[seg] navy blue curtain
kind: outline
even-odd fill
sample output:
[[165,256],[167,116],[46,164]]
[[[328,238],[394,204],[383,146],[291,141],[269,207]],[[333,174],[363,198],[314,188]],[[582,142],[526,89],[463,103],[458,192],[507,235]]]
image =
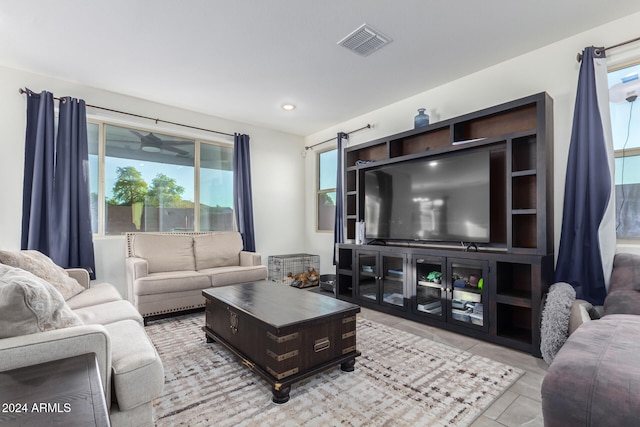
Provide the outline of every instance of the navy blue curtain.
[[21,238],[21,248],[37,250],[46,254],[50,253],[50,233],[52,229],[52,218],[51,214],[53,193],[55,143],[54,138],[54,117],[53,94],[45,91],[39,94],[27,90],[27,107],[23,188],[23,206]]
[[43,91],[39,95],[27,90],[27,121],[25,147],[21,248],[37,250],[47,255],[58,265],[64,268],[81,267],[89,271],[91,278],[95,280],[95,267],[91,223],[89,191],[87,130],[85,106],[84,102],[65,97],[60,103],[57,141],[54,132],[54,122],[53,93]]
[[580,70],[566,175],[561,238],[554,280],[570,283],[576,290],[577,297],[598,305],[603,304],[611,272],[616,245],[612,138],[610,133],[605,49],[590,47],[584,50]]
[[50,256],[55,263],[65,268],[80,267],[88,270],[94,280],[95,265],[91,221],[89,179],[87,127],[85,101],[66,97],[60,100],[59,110],[58,131],[56,147],[56,161],[53,203],[54,207],[53,214],[55,229],[54,233],[55,239],[51,243],[51,251]]
[[336,189],[336,203],[334,229],[334,240],[333,263],[335,266],[337,263],[337,249],[336,244],[344,242],[344,222],[343,177],[343,141],[348,140],[348,134],[341,132],[337,133],[337,166]]
[[255,245],[255,238],[253,212],[251,178],[250,146],[249,143],[250,138],[248,135],[235,133],[234,138],[233,171],[233,185],[234,207],[237,225],[243,239],[244,250],[252,252],[256,250]]

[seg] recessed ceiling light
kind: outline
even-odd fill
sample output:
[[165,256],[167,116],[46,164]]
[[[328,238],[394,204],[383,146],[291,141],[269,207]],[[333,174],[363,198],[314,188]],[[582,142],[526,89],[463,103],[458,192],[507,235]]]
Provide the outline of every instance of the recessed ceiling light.
[[287,111],[291,111],[295,109],[296,107],[295,105],[291,104],[283,104],[281,108]]

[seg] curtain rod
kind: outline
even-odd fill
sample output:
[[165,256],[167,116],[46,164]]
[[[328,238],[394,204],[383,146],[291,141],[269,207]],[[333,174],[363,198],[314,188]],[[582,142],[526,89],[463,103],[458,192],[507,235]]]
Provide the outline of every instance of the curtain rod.
[[[317,143],[310,146],[306,146],[304,150],[308,150],[312,149],[317,146],[333,140],[337,138],[337,136],[326,140]],[[351,135],[353,133],[366,129],[370,129],[372,125],[368,124],[367,125],[362,127],[358,129],[353,130],[349,132],[346,132],[347,135]]]
[[[86,104],[86,107],[89,107],[106,111],[122,114],[144,119],[153,120],[157,124],[160,122],[192,129],[204,131],[234,137],[235,135],[224,132],[203,128],[179,123],[165,120],[127,112],[94,105]],[[27,88],[19,88],[19,93],[28,95],[35,94],[34,92]],[[59,101],[64,102],[63,100],[55,96],[54,99]]]
[[[633,39],[622,42],[615,45],[603,48],[603,51],[605,51],[626,45],[632,43],[639,41],[640,41],[640,37],[638,37]],[[581,52],[577,54],[577,62],[581,62],[582,58],[582,54]],[[598,49],[594,52],[599,55],[601,54],[601,53]]]

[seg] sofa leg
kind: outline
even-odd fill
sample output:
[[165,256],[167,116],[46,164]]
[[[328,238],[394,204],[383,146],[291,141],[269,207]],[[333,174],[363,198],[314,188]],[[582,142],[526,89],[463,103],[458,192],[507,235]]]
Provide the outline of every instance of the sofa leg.
[[145,327],[147,326],[148,322],[148,321],[147,317],[143,317],[143,323]]

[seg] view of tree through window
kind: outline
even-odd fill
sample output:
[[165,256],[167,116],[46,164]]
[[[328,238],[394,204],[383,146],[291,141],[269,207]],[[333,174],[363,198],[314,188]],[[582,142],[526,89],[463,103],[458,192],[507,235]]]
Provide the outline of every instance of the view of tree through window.
[[[630,85],[634,86],[637,92],[640,92],[640,63],[607,73],[611,100],[610,106],[613,142],[615,154],[616,219],[617,237],[621,239],[640,239],[640,217],[638,213],[640,209],[640,105],[638,100],[627,97]],[[622,96],[615,96],[616,91],[623,91]]]
[[319,153],[318,158],[318,169],[319,173],[318,178],[317,207],[317,231],[333,231],[335,222],[336,189],[337,183],[337,149],[331,150]]
[[[99,125],[91,123],[89,127],[90,143],[90,169],[94,233],[100,233],[101,224],[105,235],[117,235],[130,231],[143,231],[147,232],[233,230],[232,187],[232,150],[230,146],[219,145],[152,132],[104,124],[103,161],[99,157],[100,138]],[[104,184],[100,189],[100,179]],[[98,208],[102,202],[103,209]],[[101,171],[99,164],[104,165]]]

